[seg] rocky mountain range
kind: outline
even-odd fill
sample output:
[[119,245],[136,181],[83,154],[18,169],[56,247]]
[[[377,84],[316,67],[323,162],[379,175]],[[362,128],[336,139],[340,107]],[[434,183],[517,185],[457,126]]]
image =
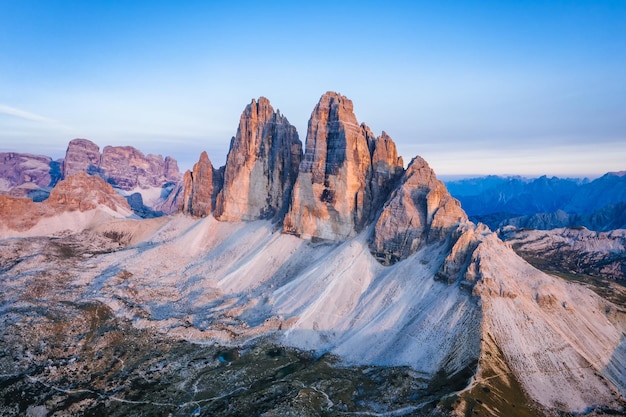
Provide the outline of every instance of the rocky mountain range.
[[47,197],[51,189],[62,177],[62,164],[58,161],[54,161],[49,157],[41,155],[36,155],[21,153],[0,153],[0,194],[18,197],[28,197],[35,201],[41,201]]
[[592,230],[605,231],[626,227],[626,220],[624,208],[626,204],[626,172],[611,172],[591,181],[586,179],[550,178],[545,176],[535,179],[529,179],[521,177],[505,177],[491,176],[449,181],[445,183],[451,193],[460,200],[464,209],[473,220],[483,222],[494,230],[509,225],[546,230],[555,228],[572,227],[585,227]]
[[153,217],[178,211],[182,197],[179,192],[181,177],[176,160],[169,156],[164,159],[161,155],[146,155],[132,146],[106,146],[101,153],[98,145],[86,139],[74,139],[69,142],[65,157],[61,160],[55,162],[48,156],[14,153],[0,153],[0,194],[19,197],[27,197],[35,201],[43,201],[48,198],[52,188],[62,179],[66,179],[81,172],[101,177],[127,199],[133,211],[141,217]]
[[[613,415],[626,413],[626,307],[620,297],[608,297],[593,288],[540,271],[522,259],[484,224],[474,224],[422,157],[415,157],[405,169],[391,138],[384,132],[377,136],[355,118],[353,102],[336,92],[325,93],[311,113],[304,149],[294,127],[262,97],[245,107],[224,167],[215,169],[206,153],[201,153],[198,163],[177,182],[173,163],[121,147],[101,152],[83,139],[71,141],[62,169],[63,177],[43,203],[6,195],[0,199],[1,217],[13,219],[0,228],[0,312],[0,411],[6,415],[342,415],[505,416]],[[130,216],[130,208],[112,186],[123,192],[162,188],[175,182],[161,203],[177,209],[178,214],[147,219]]]

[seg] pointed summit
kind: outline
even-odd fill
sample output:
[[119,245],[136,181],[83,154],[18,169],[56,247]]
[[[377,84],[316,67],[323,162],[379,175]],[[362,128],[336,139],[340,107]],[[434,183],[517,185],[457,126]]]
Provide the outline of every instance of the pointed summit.
[[281,216],[286,212],[302,155],[302,146],[296,130],[283,115],[274,111],[268,99],[261,97],[257,100],[253,100],[242,113],[236,136],[232,139],[224,173],[224,186],[217,199],[215,213],[217,219],[225,221],[251,220]]
[[215,205],[215,200],[218,186],[214,169],[206,151],[202,151],[199,160],[193,167],[193,171],[187,171],[184,176],[184,192],[182,205],[181,209],[183,213],[187,213],[197,217],[204,217],[212,213]]
[[428,243],[445,240],[453,235],[453,231],[468,220],[458,201],[451,196],[442,182],[437,179],[435,174],[424,159],[418,156],[412,160],[402,178],[400,186],[394,191],[377,220],[370,248],[373,254],[384,264],[389,264],[406,258]]
[[[372,154],[378,146],[377,140],[366,125],[359,125],[353,111],[353,102],[346,97],[334,92],[327,92],[320,99],[313,111],[308,126],[305,153],[293,194],[292,206],[284,221],[284,231],[307,238],[311,237],[334,240],[342,240],[353,236],[363,229],[378,208],[374,203],[383,205],[380,193],[388,192],[387,183],[395,180],[397,173],[402,171],[401,159],[394,155],[392,165],[384,168],[380,165],[381,175],[374,174],[375,170],[372,164]],[[395,154],[395,145],[389,147],[389,154]],[[373,178],[377,184],[376,191],[372,190]]]

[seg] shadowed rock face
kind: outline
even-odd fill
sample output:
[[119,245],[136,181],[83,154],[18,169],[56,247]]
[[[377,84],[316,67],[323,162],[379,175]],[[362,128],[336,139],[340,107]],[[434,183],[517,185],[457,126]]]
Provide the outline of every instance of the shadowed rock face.
[[371,174],[369,184],[369,191],[371,195],[371,200],[370,221],[383,206],[393,190],[398,184],[398,182],[404,172],[402,157],[398,157],[396,146],[392,139],[383,131],[380,137],[373,139],[368,134],[368,142],[371,155]]
[[247,106],[241,116],[236,136],[232,139],[224,173],[224,186],[217,198],[215,216],[218,220],[229,221],[252,220],[280,217],[286,212],[302,155],[302,146],[296,130],[280,112],[274,110],[266,98],[262,97],[253,101]]
[[27,196],[36,200],[40,194],[46,197],[49,190],[59,181],[61,174],[58,161],[54,161],[48,156],[19,153],[9,152],[11,153],[0,153],[0,194],[5,194],[17,197],[25,197]]
[[416,157],[410,164],[404,175],[400,186],[394,192],[377,220],[370,248],[372,252],[382,263],[389,264],[407,258],[425,244],[445,240],[450,237],[454,237],[452,232],[457,229],[460,224],[468,221],[465,213],[461,208],[459,202],[450,195],[442,182],[437,179],[433,171],[421,157]]
[[391,185],[402,171],[402,159],[398,158],[394,143],[385,133],[377,139],[366,125],[359,125],[353,111],[352,101],[338,93],[328,92],[323,95],[313,111],[308,126],[305,153],[294,189],[291,208],[284,221],[284,231],[307,238],[311,237],[334,240],[342,240],[353,236],[364,228],[387,196]]

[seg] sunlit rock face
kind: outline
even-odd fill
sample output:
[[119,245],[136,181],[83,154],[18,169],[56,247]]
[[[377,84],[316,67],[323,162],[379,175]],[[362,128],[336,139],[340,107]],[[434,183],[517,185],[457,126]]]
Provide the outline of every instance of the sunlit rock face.
[[159,187],[168,182],[175,182],[179,180],[180,176],[176,162],[173,158],[169,157],[164,160],[162,156],[150,154],[146,155],[132,146],[106,146],[103,150],[101,157],[99,168],[102,175],[113,185],[124,190],[131,190],[137,187],[142,188]]
[[219,172],[215,171],[209,158],[207,152],[202,152],[199,161],[193,166],[193,170],[185,173],[183,181],[183,194],[181,212],[189,214],[198,217],[205,217],[214,211],[216,195],[221,187]]
[[161,155],[145,154],[131,146],[106,146],[101,153],[97,145],[86,139],[75,139],[69,142],[62,168],[64,178],[82,172],[92,175],[98,175],[129,198],[135,212],[141,216],[146,212],[150,216],[175,213],[179,209],[182,197],[180,190],[181,175],[176,160],[169,156],[164,159]]
[[115,187],[125,190],[131,190],[137,187],[141,188],[160,187],[167,183],[177,183],[180,179],[180,173],[176,160],[169,156],[164,159],[161,155],[145,154],[131,146],[106,146],[101,154],[97,145],[86,139],[74,139],[69,143],[63,165],[63,176],[67,177],[80,172],[85,172],[89,174],[99,174]]
[[402,179],[401,185],[394,192],[377,220],[370,248],[373,254],[384,263],[392,263],[405,258],[414,253],[424,244],[440,241],[452,236],[451,232],[457,229],[459,225],[468,221],[466,214],[461,208],[459,202],[450,195],[442,182],[437,179],[435,173],[421,157],[416,157],[409,165]]
[[390,186],[402,171],[402,160],[398,158],[394,143],[386,134],[376,139],[366,125],[359,125],[353,111],[353,101],[337,93],[328,92],[323,95],[313,111],[308,126],[305,153],[294,189],[291,208],[284,221],[284,231],[307,238],[317,238],[335,240],[343,240],[356,235],[367,223],[388,194]]
[[13,230],[21,231],[30,229],[42,219],[67,212],[77,211],[83,212],[100,208],[126,216],[130,214],[131,210],[125,198],[120,195],[108,184],[101,178],[97,176],[90,176],[82,171],[59,182],[52,190],[47,200],[37,203],[27,198],[18,198],[0,195],[0,216],[3,220],[3,227]]
[[120,207],[130,211],[127,201],[120,195],[114,191],[110,184],[106,183],[99,176],[91,176],[84,173],[79,173],[69,177],[58,183],[56,187],[51,191],[50,196],[45,203],[50,207],[56,210],[63,210],[70,211],[75,210],[84,211],[92,209],[100,205],[106,206],[112,210],[117,211]]
[[261,97],[249,104],[242,113],[236,136],[232,140],[225,167],[223,188],[219,194],[216,202],[215,217],[223,221],[253,220],[280,217],[286,212],[302,155],[302,145],[296,130],[280,112],[274,110],[267,98]]
[[[283,118],[262,98],[246,107],[225,168],[214,169],[206,152],[162,204],[175,205],[178,197],[186,214],[138,220],[114,187],[101,178],[105,170],[86,153],[68,158],[96,176],[80,170],[56,185],[44,203],[0,195],[0,415],[213,415],[370,415],[486,416],[626,415],[626,315],[622,288],[564,271],[586,285],[543,273],[526,262],[484,225],[473,225],[424,160],[416,156],[405,172],[389,135],[375,136],[366,125],[357,123],[348,98],[328,92],[314,110],[307,138],[307,159],[300,161],[298,143],[279,122]],[[519,236],[514,247],[524,243],[537,251],[567,244],[579,253],[575,264],[585,260],[578,251],[603,249],[603,266],[615,270],[605,262],[608,253],[623,253],[622,232],[603,236],[580,230],[545,236],[529,231]],[[162,191],[155,187],[124,193],[139,205]],[[121,164],[138,156],[125,148],[104,152]],[[221,220],[266,218],[254,221],[219,221],[211,214],[223,185],[231,191],[221,193]],[[121,184],[133,184],[133,170],[114,174]],[[284,232],[278,226],[287,201],[292,204],[284,221]],[[288,190],[300,162],[292,199]],[[93,149],[89,143],[78,140],[72,147]],[[166,158],[164,172],[175,170]],[[319,244],[313,237],[336,240]],[[552,263],[564,265],[563,253]]]

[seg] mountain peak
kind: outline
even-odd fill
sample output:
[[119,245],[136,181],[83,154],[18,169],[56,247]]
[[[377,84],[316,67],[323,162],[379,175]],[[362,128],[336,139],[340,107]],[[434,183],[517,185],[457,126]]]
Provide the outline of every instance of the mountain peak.
[[335,240],[342,240],[353,236],[364,228],[373,215],[380,208],[376,205],[381,203],[380,191],[388,192],[388,185],[396,179],[398,160],[394,145],[388,149],[395,156],[390,164],[381,164],[375,172],[373,165],[373,152],[376,147],[371,130],[365,125],[359,125],[353,111],[352,101],[338,93],[328,92],[322,96],[312,112],[308,125],[304,157],[299,170],[298,178],[294,187],[291,209],[285,218],[283,231],[305,237]]
[[254,100],[245,108],[241,116],[236,135],[232,140],[225,167],[223,187],[216,198],[215,217],[220,220],[229,221],[252,220],[281,216],[286,212],[302,155],[301,144],[295,127],[290,124],[285,117],[274,111],[268,99],[260,97],[258,101]]
[[384,264],[390,264],[406,258],[428,243],[440,240],[444,241],[453,235],[457,228],[468,221],[467,214],[460,208],[460,203],[449,194],[444,184],[438,180],[434,172],[423,158],[417,156],[411,162],[407,168],[401,180],[400,186],[395,190],[377,220],[370,248],[374,256]]

